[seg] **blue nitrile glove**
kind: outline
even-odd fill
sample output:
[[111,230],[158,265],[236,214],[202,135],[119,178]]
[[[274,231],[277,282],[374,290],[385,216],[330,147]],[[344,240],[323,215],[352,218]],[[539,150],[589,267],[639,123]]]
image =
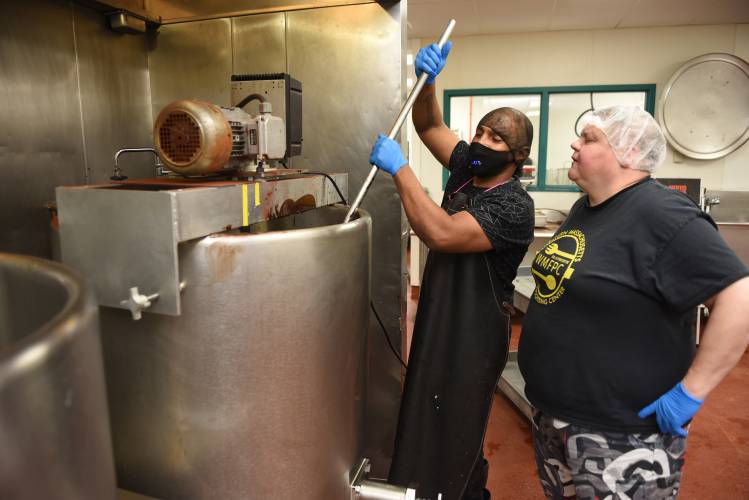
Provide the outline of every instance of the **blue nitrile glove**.
[[431,44],[420,49],[417,54],[415,60],[415,72],[418,79],[421,75],[425,71],[429,76],[426,81],[427,84],[434,84],[435,79],[445,65],[447,57],[452,46],[452,42],[447,42],[440,51],[438,44]]
[[400,145],[393,140],[380,133],[372,149],[370,157],[370,163],[387,172],[394,176],[401,167],[407,163],[401,151]]
[[694,415],[697,412],[704,400],[700,400],[689,394],[680,381],[676,386],[639,412],[638,416],[643,419],[648,417],[655,413],[657,422],[660,429],[663,433],[670,433],[685,437],[687,436],[687,432],[683,427]]

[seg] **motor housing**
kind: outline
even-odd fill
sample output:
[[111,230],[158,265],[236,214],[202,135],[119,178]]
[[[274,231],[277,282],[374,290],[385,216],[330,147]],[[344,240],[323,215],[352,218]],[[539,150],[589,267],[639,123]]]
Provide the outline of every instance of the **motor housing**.
[[162,109],[155,122],[153,135],[155,148],[164,165],[174,172],[183,175],[211,175],[225,170],[250,169],[269,160],[283,159],[286,149],[286,130],[282,119],[272,115],[270,103],[261,103],[259,115],[252,116],[239,108],[226,108],[198,100],[177,100]]

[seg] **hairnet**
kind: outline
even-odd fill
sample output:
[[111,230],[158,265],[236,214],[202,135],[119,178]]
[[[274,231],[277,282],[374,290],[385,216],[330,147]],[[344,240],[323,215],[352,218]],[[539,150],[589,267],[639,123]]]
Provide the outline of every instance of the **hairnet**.
[[487,126],[500,136],[510,149],[516,158],[520,152],[522,159],[516,166],[516,170],[514,174],[519,177],[522,173],[522,168],[530,153],[530,149],[533,138],[533,125],[524,113],[516,109],[508,107],[502,107],[489,112],[482,118],[478,124],[480,126]]
[[588,125],[592,125],[601,130],[606,136],[620,164],[624,167],[652,172],[664,161],[666,153],[666,143],[665,138],[659,126],[651,115],[639,107],[633,106],[613,106],[596,110],[584,117],[581,124],[583,128]]

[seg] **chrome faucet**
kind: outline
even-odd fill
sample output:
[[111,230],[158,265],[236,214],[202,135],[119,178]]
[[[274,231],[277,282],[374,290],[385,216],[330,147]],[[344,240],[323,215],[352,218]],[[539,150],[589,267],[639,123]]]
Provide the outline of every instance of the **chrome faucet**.
[[156,165],[157,175],[166,175],[167,171],[164,169],[159,156],[154,148],[124,148],[117,151],[114,156],[114,175],[109,178],[112,180],[119,181],[127,179],[127,176],[123,175],[123,174],[118,162],[119,158],[123,153],[142,152],[150,152],[154,154],[156,158]]
[[715,205],[720,204],[720,198],[716,196],[717,197],[707,197],[707,188],[703,188],[702,196],[700,198],[700,207],[706,214],[710,214],[711,208]]

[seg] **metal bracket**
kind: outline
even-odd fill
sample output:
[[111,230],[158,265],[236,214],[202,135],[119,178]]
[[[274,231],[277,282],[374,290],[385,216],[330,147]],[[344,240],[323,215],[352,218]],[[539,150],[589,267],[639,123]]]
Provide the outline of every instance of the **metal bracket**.
[[106,14],[112,30],[124,33],[139,34],[146,32],[146,21],[138,16],[123,10],[120,10]]
[[[149,313],[179,316],[181,311],[179,260],[178,248],[181,243],[213,234],[303,212],[314,208],[338,203],[340,199],[330,182],[324,176],[296,173],[270,178],[234,181],[175,178],[160,178],[136,180],[93,186],[61,186],[56,189],[60,227],[62,261],[90,279],[94,287],[100,306],[131,309],[123,303],[124,291],[137,284],[143,291],[159,293],[159,300],[148,309]],[[331,174],[345,195],[347,191],[347,174]]]

